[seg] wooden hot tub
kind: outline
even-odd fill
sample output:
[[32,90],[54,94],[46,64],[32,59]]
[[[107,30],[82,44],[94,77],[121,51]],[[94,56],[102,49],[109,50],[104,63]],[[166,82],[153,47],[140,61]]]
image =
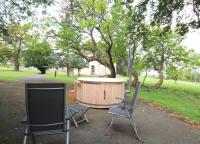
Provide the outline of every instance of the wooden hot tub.
[[113,78],[78,78],[77,81],[77,101],[81,103],[90,107],[97,108],[107,108],[113,105],[119,104],[122,101],[120,100],[115,98],[119,97],[123,98],[124,96],[124,80]]

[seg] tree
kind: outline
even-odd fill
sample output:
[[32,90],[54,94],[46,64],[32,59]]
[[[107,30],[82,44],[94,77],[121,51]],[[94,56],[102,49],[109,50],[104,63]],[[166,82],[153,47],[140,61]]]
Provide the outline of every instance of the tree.
[[85,40],[79,41],[79,45],[75,47],[71,47],[77,54],[84,58],[88,61],[97,61],[101,64],[109,68],[111,74],[110,77],[116,77],[116,73],[115,69],[114,62],[117,62],[121,55],[123,55],[127,52],[125,51],[126,45],[125,34],[127,30],[126,28],[125,17],[126,12],[121,3],[117,2],[113,3],[114,2],[109,2],[105,0],[101,0],[95,1],[91,0],[75,1],[68,0],[66,3],[68,4],[67,7],[66,15],[71,18],[71,22],[65,20],[64,22],[67,23],[71,30],[78,34],[77,38],[80,40],[81,37]]
[[59,53],[61,59],[59,61],[60,65],[63,66],[67,67],[67,74],[69,77],[71,67],[72,59],[72,58],[74,55],[74,49],[80,45],[80,38],[78,33],[68,25],[66,24],[62,24],[62,28],[61,29],[58,33],[59,38],[60,38],[57,42],[57,47],[60,48],[61,52],[62,53]]
[[79,69],[78,70],[78,75],[80,75],[80,71],[81,69],[86,67],[88,66],[88,62],[83,58],[78,55],[71,52],[70,53],[66,53],[66,51],[59,51],[61,52],[54,53],[54,57],[55,65],[53,66],[58,67],[67,67],[67,73],[68,77],[70,74],[70,70],[71,70],[75,68]]
[[169,1],[163,0],[156,0],[158,1],[150,0],[144,0],[139,2],[138,7],[144,11],[141,11],[143,14],[149,17],[149,22],[153,25],[164,25],[167,27],[172,27],[173,21],[176,20],[176,25],[178,29],[179,34],[183,35],[187,33],[189,31],[188,27],[191,27],[196,29],[200,28],[200,1],[198,0],[167,0]]
[[196,82],[198,78],[199,72],[198,74],[198,70],[200,66],[200,55],[198,54],[193,53],[190,57],[190,60],[189,67],[192,68],[194,75],[194,81]]
[[9,36],[8,36],[4,39],[8,44],[7,46],[12,53],[13,60],[14,66],[14,70],[19,71],[20,61],[21,54],[24,48],[26,40],[30,35],[28,33],[31,27],[31,24],[27,24],[21,25],[18,23],[11,23],[13,24],[9,25],[8,32]]
[[27,47],[28,47],[28,50],[26,50],[25,55],[24,62],[25,60],[25,66],[28,67],[32,66],[37,68],[37,69],[41,71],[41,74],[45,74],[47,69],[51,67],[52,67],[53,63],[54,65],[53,58],[53,50],[52,50],[50,45],[47,41],[39,42],[37,41],[39,40],[33,40],[33,41],[30,46],[29,44]]
[[176,83],[178,79],[182,79],[183,77],[184,72],[184,68],[182,67],[178,67],[172,66],[170,67],[166,70],[167,78],[172,79],[176,82],[174,83]]
[[36,7],[40,5],[49,5],[54,1],[52,0],[1,0],[0,3],[0,37],[5,37],[9,36],[9,25],[13,23],[19,23],[23,20],[27,19],[29,17],[34,13],[33,10],[33,6]]
[[2,41],[0,45],[0,64],[4,65],[8,64],[6,63],[11,60],[12,56],[12,52],[8,49],[7,44],[7,43]]
[[[145,18],[140,11],[141,11],[138,7],[134,8],[130,5],[128,5],[128,16],[127,20],[128,26],[127,41],[129,46],[128,49],[128,66],[129,86],[129,90],[131,86],[131,80],[132,82],[132,87],[133,86],[135,86],[138,80],[138,74],[141,69],[140,67],[138,70],[138,66],[142,64],[141,59],[143,52],[143,43],[144,35],[146,35],[146,29],[147,29],[144,23],[145,23]],[[132,76],[134,78],[133,81],[132,80]]]
[[83,68],[88,67],[88,62],[84,61],[86,60],[81,57],[77,55],[74,55],[71,65],[72,68],[77,68],[78,70],[78,76],[80,76],[80,70]]
[[159,82],[154,85],[155,88],[160,88],[163,82],[164,76],[164,70],[165,70],[171,67],[182,67],[184,64],[189,62],[189,53],[185,48],[180,45],[182,38],[176,34],[171,30],[167,30],[163,28],[156,27],[152,27],[149,32],[150,32],[146,38],[145,37],[144,45],[145,55],[144,57],[148,63],[154,70],[158,72],[159,76]]

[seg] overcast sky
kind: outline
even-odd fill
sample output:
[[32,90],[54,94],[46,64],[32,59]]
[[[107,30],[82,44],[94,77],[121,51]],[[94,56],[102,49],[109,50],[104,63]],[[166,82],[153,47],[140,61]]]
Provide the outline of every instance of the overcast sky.
[[183,42],[183,46],[184,45],[188,48],[192,48],[193,49],[198,53],[200,53],[200,30],[194,30],[196,31],[189,32],[186,36],[186,37]]

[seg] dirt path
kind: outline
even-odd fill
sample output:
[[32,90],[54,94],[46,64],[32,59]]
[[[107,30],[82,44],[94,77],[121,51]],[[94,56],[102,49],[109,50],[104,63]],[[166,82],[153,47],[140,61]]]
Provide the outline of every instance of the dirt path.
[[[200,131],[193,129],[186,124],[180,121],[175,118],[171,117],[166,113],[160,110],[152,108],[143,104],[139,104],[135,114],[136,123],[138,128],[138,132],[144,141],[145,144],[200,144]],[[40,75],[35,75],[33,76],[24,78],[21,80],[10,83],[4,84],[0,84],[0,144],[21,144],[22,142],[24,128],[20,122],[25,113],[24,96],[24,82],[49,82]],[[88,113],[88,115],[90,122],[89,124],[82,124],[77,128],[72,127],[70,137],[71,144],[133,144],[141,144],[137,141],[132,133],[132,130],[128,121],[123,119],[117,119],[112,128],[110,132],[110,136],[104,136],[105,131],[108,123],[111,117],[108,113],[106,109],[101,110],[97,109],[91,109]],[[59,136],[58,135],[54,136],[41,137],[37,138],[38,142],[49,144],[64,144],[64,135]]]

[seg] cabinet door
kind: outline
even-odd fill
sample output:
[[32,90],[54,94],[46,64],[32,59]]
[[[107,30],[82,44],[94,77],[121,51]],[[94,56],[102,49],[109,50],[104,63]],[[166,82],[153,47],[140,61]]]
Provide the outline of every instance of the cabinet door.
[[122,84],[105,84],[104,86],[104,90],[103,103],[105,104],[109,104],[113,105],[111,104],[116,104],[121,102],[122,101],[116,98],[124,98],[124,85]]
[[103,93],[101,99],[101,104],[103,104],[108,105],[112,103],[113,99],[113,86],[110,84],[103,84],[103,92],[102,90]]
[[96,84],[90,83],[84,83],[82,86],[83,91],[82,92],[82,101],[87,103],[90,104],[98,104],[96,105],[100,104],[101,100],[101,98],[103,95],[103,85],[102,85],[99,83],[94,83]]

